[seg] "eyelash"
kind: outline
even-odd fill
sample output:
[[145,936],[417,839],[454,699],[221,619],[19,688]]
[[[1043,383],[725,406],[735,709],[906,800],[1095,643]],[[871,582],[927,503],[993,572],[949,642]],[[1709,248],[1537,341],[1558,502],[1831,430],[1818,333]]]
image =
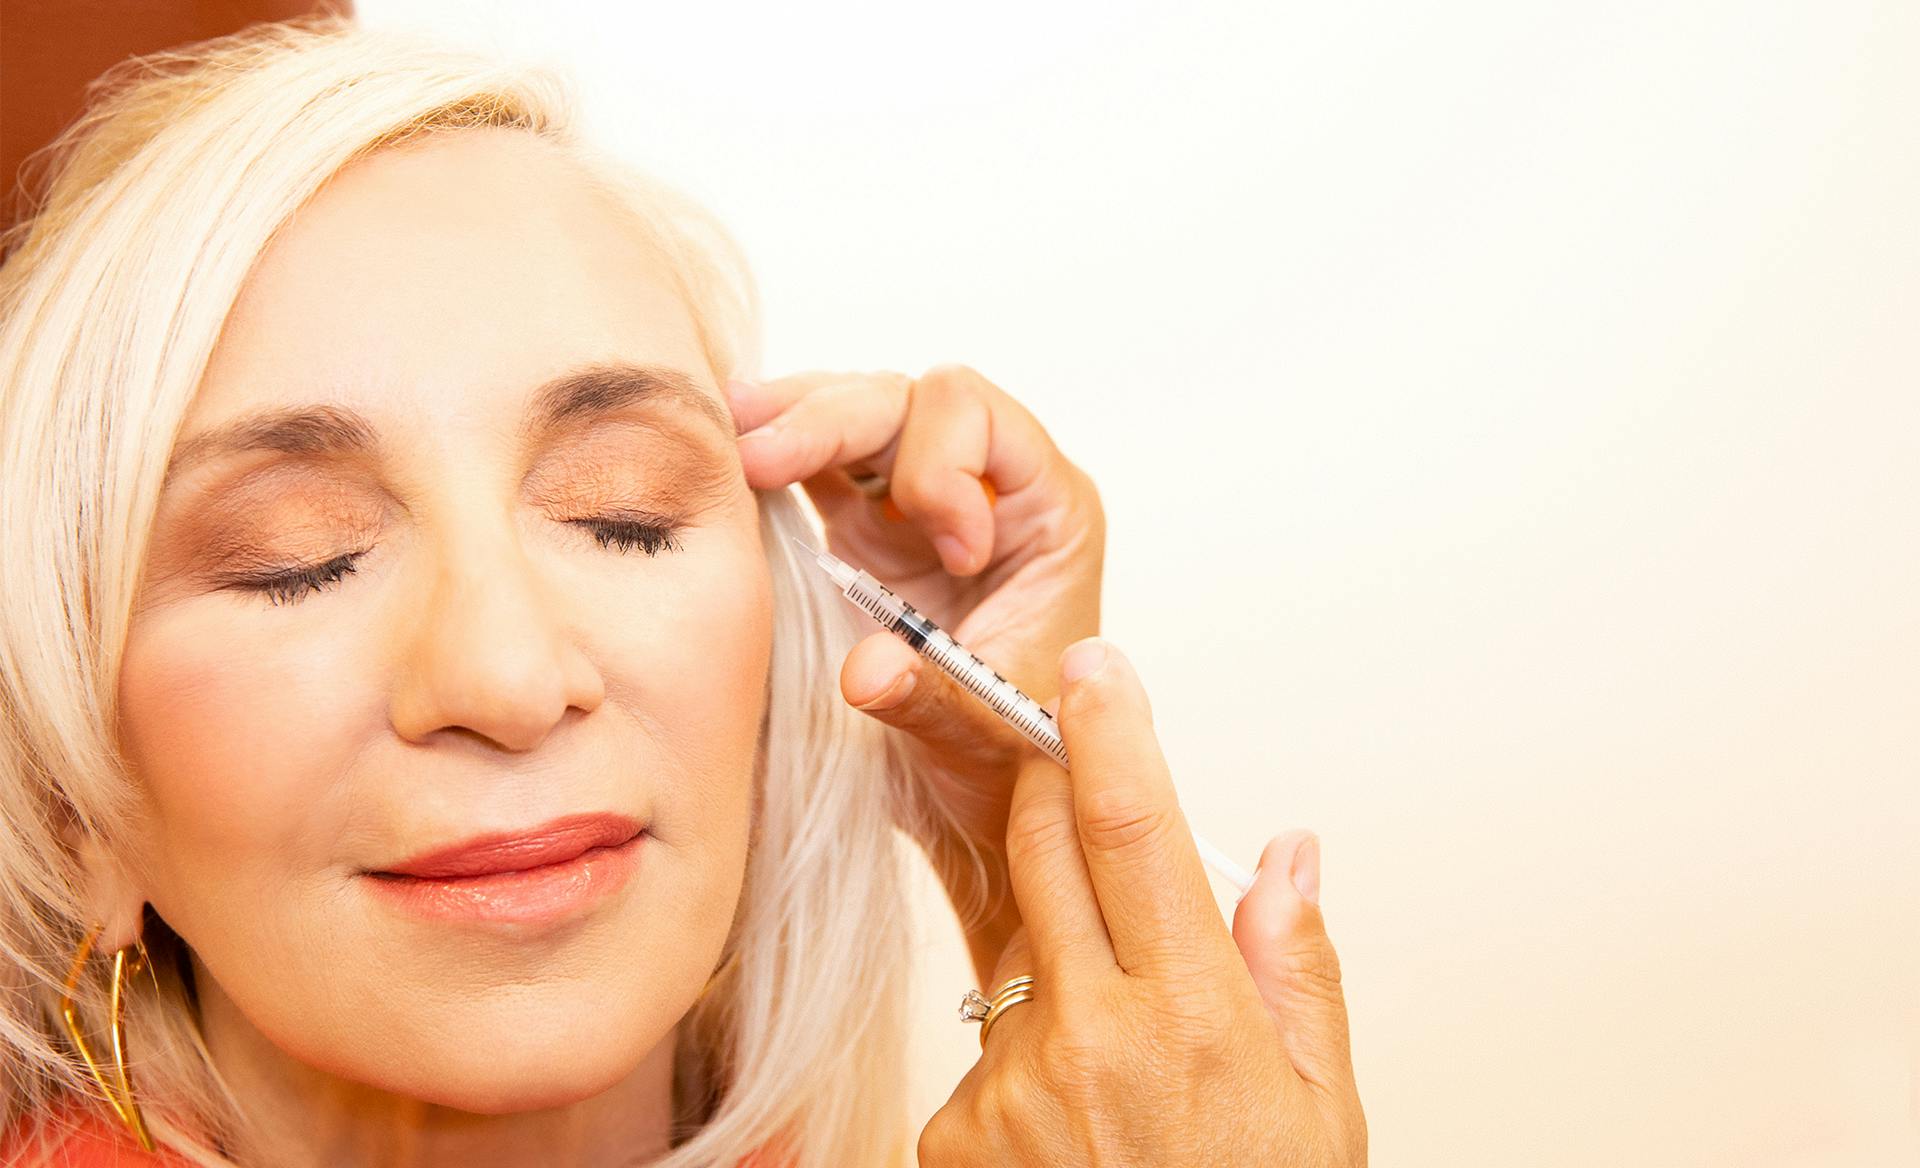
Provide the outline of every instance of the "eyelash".
[[[276,606],[298,602],[312,593],[321,591],[356,570],[356,562],[364,552],[354,552],[339,556],[320,564],[266,576],[241,579],[234,584],[242,590],[266,594],[269,604]],[[628,520],[589,519],[570,522],[589,531],[602,548],[616,548],[621,555],[638,547],[651,557],[662,550],[679,551],[682,546],[673,538],[681,526],[670,521],[648,522]]]
[[638,547],[651,557],[661,550],[678,551],[682,547],[672,538],[680,529],[680,525],[669,521],[648,522],[635,520],[593,519],[574,522],[588,529],[603,548],[616,545],[622,554]]

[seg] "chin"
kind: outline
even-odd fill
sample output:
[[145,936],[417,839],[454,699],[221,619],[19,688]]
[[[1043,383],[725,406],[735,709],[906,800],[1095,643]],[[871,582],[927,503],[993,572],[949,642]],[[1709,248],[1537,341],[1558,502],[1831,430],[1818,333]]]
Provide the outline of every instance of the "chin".
[[574,1073],[572,1068],[551,1068],[550,1075],[528,1074],[523,1077],[506,1077],[495,1068],[470,1082],[457,1084],[437,1083],[432,1090],[410,1093],[411,1097],[439,1106],[477,1115],[499,1115],[546,1110],[574,1104],[608,1092],[635,1068],[628,1067],[608,1077],[593,1080]]
[[377,1087],[412,1099],[476,1114],[504,1114],[560,1107],[603,1094],[634,1074],[672,1033],[672,1028],[631,1021],[612,1021],[617,1015],[570,1009],[558,1017],[543,1013],[497,1012],[487,1020],[450,1021],[432,1043],[415,1045],[405,1064],[387,1069]]
[[429,1073],[410,1076],[412,1081],[384,1085],[385,1089],[423,1102],[476,1114],[496,1115],[550,1109],[575,1103],[606,1093],[638,1069],[647,1054],[606,1047],[572,1051],[567,1058],[514,1059],[488,1041],[477,1041],[456,1061],[433,1068],[415,1068]]

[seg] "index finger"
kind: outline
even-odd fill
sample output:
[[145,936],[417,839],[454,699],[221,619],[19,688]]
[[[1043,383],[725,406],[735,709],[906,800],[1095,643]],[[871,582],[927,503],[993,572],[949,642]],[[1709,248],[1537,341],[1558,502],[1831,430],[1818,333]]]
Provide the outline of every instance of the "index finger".
[[[998,495],[1012,495],[1029,487],[1058,456],[1051,440],[1036,418],[1012,397],[968,367],[942,364],[916,379],[897,373],[798,374],[761,384],[729,383],[729,400],[742,436],[748,482],[757,489],[777,488],[810,478],[831,468],[860,463],[915,490],[921,478],[942,476],[956,467],[987,481]],[[894,465],[904,445],[926,448],[899,469]],[[929,491],[921,490],[900,509],[911,514]]]
[[1075,808],[1087,866],[1118,964],[1130,974],[1152,974],[1218,960],[1233,944],[1213,895],[1153,728],[1147,696],[1130,664],[1117,649],[1098,637],[1078,641],[1063,654],[1059,725],[1070,760]]

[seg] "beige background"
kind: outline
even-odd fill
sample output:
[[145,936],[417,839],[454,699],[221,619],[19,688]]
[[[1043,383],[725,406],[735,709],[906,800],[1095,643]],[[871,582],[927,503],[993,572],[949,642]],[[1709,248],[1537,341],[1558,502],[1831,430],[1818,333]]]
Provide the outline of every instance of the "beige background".
[[[1920,7],[1908,1],[1381,4],[965,4],[503,4],[362,0],[369,23],[417,22],[568,63],[584,82],[600,132],[716,207],[749,246],[768,298],[769,371],[972,364],[1029,404],[1102,487],[1112,521],[1106,631],[1140,663],[1193,822],[1249,865],[1271,834],[1308,824],[1325,840],[1324,906],[1347,970],[1357,1068],[1378,1165],[1836,1166],[1920,1164],[1920,96]],[[920,1115],[936,1108],[978,1048],[951,1011],[971,979],[950,919],[929,896]]]

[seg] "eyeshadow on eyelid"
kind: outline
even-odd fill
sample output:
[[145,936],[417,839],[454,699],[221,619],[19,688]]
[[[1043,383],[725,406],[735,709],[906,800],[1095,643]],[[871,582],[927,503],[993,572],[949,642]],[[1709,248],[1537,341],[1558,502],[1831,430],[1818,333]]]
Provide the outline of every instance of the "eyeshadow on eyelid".
[[688,503],[717,500],[730,495],[739,465],[700,440],[644,443],[636,450],[632,443],[606,436],[592,436],[558,450],[536,465],[528,478],[539,494],[563,492],[576,483],[595,489],[655,488],[686,497]]
[[[733,493],[740,466],[698,427],[636,418],[602,419],[585,432],[553,444],[528,467],[524,484],[542,501],[583,502],[637,501],[635,491],[684,508],[704,508],[727,500]],[[354,459],[279,453],[258,461],[241,464],[183,490],[170,490],[163,498],[163,517],[191,516],[194,527],[223,522],[236,509],[261,514],[261,525],[272,526],[275,513],[359,526],[386,506],[377,472]]]

